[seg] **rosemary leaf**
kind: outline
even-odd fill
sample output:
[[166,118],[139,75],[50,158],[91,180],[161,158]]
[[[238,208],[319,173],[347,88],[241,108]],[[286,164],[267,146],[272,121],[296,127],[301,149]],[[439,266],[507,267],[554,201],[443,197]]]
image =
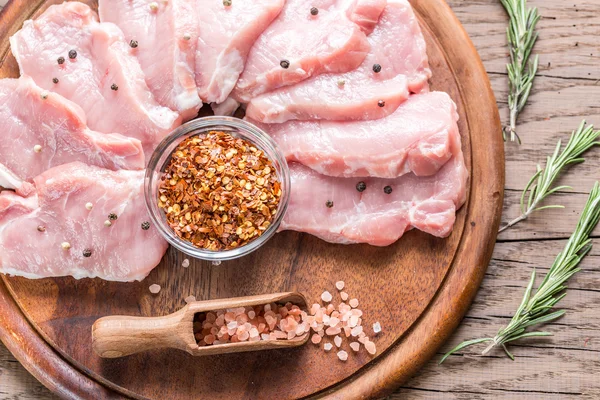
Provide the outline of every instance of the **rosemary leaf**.
[[507,37],[510,50],[510,62],[507,67],[509,82],[509,91],[508,102],[510,113],[510,121],[503,131],[504,141],[510,134],[510,140],[521,142],[516,132],[516,126],[518,115],[526,105],[538,67],[539,60],[537,55],[530,60],[532,50],[538,38],[538,34],[535,29],[540,17],[536,8],[527,8],[527,0],[500,0],[509,17],[509,25],[507,29]]
[[550,332],[536,331],[527,331],[528,328],[553,321],[565,314],[565,310],[552,311],[553,307],[566,295],[566,283],[573,275],[579,271],[578,265],[591,249],[591,242],[590,235],[600,220],[600,183],[596,182],[590,194],[575,230],[567,242],[563,251],[559,253],[546,276],[535,292],[532,290],[536,275],[534,270],[521,302],[517,310],[508,325],[499,330],[494,338],[484,338],[465,341],[446,353],[440,361],[440,365],[452,354],[466,347],[483,342],[491,342],[482,353],[484,355],[495,347],[500,346],[512,360],[514,356],[507,350],[506,344],[526,337],[551,336]]
[[563,206],[557,205],[552,205],[540,206],[540,204],[545,198],[559,190],[570,188],[569,186],[563,186],[553,187],[553,184],[560,175],[564,168],[570,165],[581,163],[585,161],[581,155],[595,145],[599,145],[600,130],[595,130],[593,125],[587,125],[583,120],[578,129],[572,133],[570,139],[561,153],[561,141],[559,140],[552,156],[547,157],[546,166],[542,169],[538,164],[537,171],[529,181],[526,186],[522,194],[520,202],[521,215],[510,222],[498,231],[501,232],[528,218],[534,212],[551,208],[563,208]]

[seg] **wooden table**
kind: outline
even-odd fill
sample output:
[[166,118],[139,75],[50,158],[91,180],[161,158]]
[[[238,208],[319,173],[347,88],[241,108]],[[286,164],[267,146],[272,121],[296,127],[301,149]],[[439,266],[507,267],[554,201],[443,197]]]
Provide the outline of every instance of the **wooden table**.
[[[595,376],[600,372],[600,312],[596,308],[600,303],[600,289],[596,286],[600,279],[600,243],[582,265],[583,270],[571,280],[569,293],[562,303],[568,315],[544,329],[555,333],[555,337],[521,341],[510,348],[517,358],[513,363],[499,350],[486,357],[479,357],[480,347],[470,349],[461,355],[451,358],[441,367],[436,364],[439,357],[429,362],[421,372],[393,395],[391,399],[472,399],[476,398],[545,399],[599,398],[600,382]],[[551,153],[558,139],[563,139],[585,119],[600,126],[600,39],[600,0],[584,0],[568,3],[563,0],[530,0],[530,4],[538,6],[543,17],[539,23],[540,37],[536,50],[540,55],[540,69],[529,105],[521,117],[519,130],[524,143],[520,146],[510,143],[506,144],[506,197],[503,217],[505,221],[517,216],[520,191],[534,172],[536,163],[543,162],[546,155]],[[586,164],[576,166],[560,183],[571,185],[574,191],[558,193],[550,200],[565,205],[564,210],[546,210],[504,233],[499,237],[491,264],[478,295],[459,329],[442,350],[448,350],[464,339],[492,335],[508,321],[517,306],[533,267],[541,274],[546,272],[577,223],[579,213],[595,180],[600,178],[600,148],[588,152]],[[506,16],[498,0],[448,0],[474,42],[485,64],[497,97],[502,117],[506,121],[507,80],[504,66],[508,55],[505,36]],[[0,399],[52,399],[52,394],[34,379],[0,343]],[[0,8],[7,1],[0,0]]]

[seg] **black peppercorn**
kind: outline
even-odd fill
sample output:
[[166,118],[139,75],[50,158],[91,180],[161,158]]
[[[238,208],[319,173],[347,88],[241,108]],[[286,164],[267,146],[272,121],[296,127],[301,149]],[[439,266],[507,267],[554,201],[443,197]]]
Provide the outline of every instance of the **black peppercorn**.
[[391,194],[393,190],[391,186],[385,186],[384,189],[384,193],[389,195],[390,194]]
[[68,54],[68,55],[70,59],[74,59],[77,58],[77,51],[75,50],[70,50]]
[[334,205],[333,201],[329,200],[326,203],[326,207],[328,208],[332,208]]
[[386,103],[385,102],[384,100],[379,100],[378,102],[378,106],[380,107],[384,107]]
[[113,91],[117,91],[118,90],[118,86],[117,85],[113,83],[111,86],[111,88]]
[[149,230],[150,226],[150,223],[146,221],[141,224],[141,228],[144,230]]
[[83,256],[87,258],[91,257],[92,253],[92,250],[90,249],[85,249],[83,252]]
[[361,181],[356,186],[356,188],[358,192],[362,192],[366,190],[367,187],[365,182]]
[[65,58],[64,57],[60,57],[57,59],[57,63],[60,65],[64,64],[65,60]]
[[130,43],[130,47],[133,48],[137,48],[138,46],[138,42],[135,40],[131,40]]
[[118,216],[114,213],[110,213],[108,217],[108,219],[112,221],[117,220]]
[[318,15],[319,11],[317,7],[312,7],[310,11],[312,13],[310,14],[314,16]]
[[285,60],[281,60],[280,65],[282,68],[287,69],[289,68],[290,64],[290,62],[289,61],[284,59]]
[[55,77],[56,78],[52,78],[54,79],[52,80],[54,84],[58,84],[59,83],[59,79]]
[[376,74],[377,73],[381,72],[382,68],[380,64],[374,64],[373,66],[373,70]]

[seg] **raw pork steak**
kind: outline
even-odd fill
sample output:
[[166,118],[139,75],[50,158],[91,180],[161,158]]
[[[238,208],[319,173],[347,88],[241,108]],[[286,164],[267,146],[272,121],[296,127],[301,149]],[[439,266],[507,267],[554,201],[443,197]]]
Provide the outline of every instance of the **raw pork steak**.
[[[418,93],[427,89],[427,81],[431,75],[428,65],[425,43],[411,5],[405,0],[389,0],[374,30],[368,38],[370,45],[370,51],[365,60],[357,69],[344,73],[322,74],[291,86],[281,88],[252,99],[247,108],[247,115],[253,119],[269,123],[279,123],[294,119],[301,120],[323,119],[334,120],[370,120],[382,118],[394,112],[399,105],[408,97],[409,92]],[[376,64],[382,66],[379,73],[373,72]]]
[[[97,22],[97,15],[87,6],[78,2],[66,2],[48,8],[39,18],[25,22],[22,29],[11,38],[11,49],[19,64],[22,73],[31,76],[40,87],[56,92],[79,105],[84,110],[90,128],[100,132],[109,133],[118,132],[126,136],[137,138],[141,141],[148,160],[157,144],[181,122],[177,113],[158,104],[149,90],[139,63],[132,53],[133,49],[126,43],[119,28],[115,24]],[[72,59],[69,55],[71,50],[77,51],[76,57]],[[61,57],[65,60],[61,65],[56,61]],[[53,83],[54,78],[58,78],[58,83]]]
[[[149,220],[144,202],[144,171],[111,171],[78,163],[69,163],[50,169],[34,179],[35,190],[26,197],[7,191],[0,192],[0,257],[0,272],[30,278],[54,277],[71,275],[78,279],[86,277],[98,277],[106,280],[119,281],[141,280],[159,263],[167,248],[167,243],[152,225],[149,230],[142,230],[141,224]],[[118,217],[110,227],[105,226],[105,221],[112,212]],[[87,202],[94,204],[90,211],[86,207]],[[71,244],[69,249],[63,248],[62,243]],[[84,256],[87,250],[92,251],[88,257]]]
[[[366,243],[377,246],[386,246],[395,242],[408,230],[415,228],[438,237],[447,237],[451,232],[456,218],[455,213],[465,201],[468,174],[464,164],[459,140],[455,140],[454,145],[459,147],[456,154],[437,174],[429,177],[420,177],[410,174],[392,180],[373,178],[360,179],[327,177],[297,163],[291,164],[292,190],[289,206],[280,230],[294,230],[311,234],[331,243]],[[356,189],[360,180],[366,184],[366,189],[361,193]],[[383,191],[387,185],[393,190],[389,195]],[[332,202],[331,207],[326,206],[328,201]]]
[[196,52],[196,44],[198,39],[199,27],[195,5],[195,0],[174,0],[153,2],[153,0],[99,0],[99,13],[101,21],[115,23],[123,31],[126,42],[137,41],[137,47],[131,51],[137,56],[145,75],[147,84],[159,103],[176,111],[186,120],[196,116],[202,103],[198,95],[194,76]]
[[196,81],[200,95],[203,101],[209,103],[221,103],[225,101],[236,84],[245,64],[249,52],[256,40],[282,10],[285,0],[239,0],[233,1],[231,6],[224,6],[222,2],[217,0],[195,0],[200,26],[200,37],[198,41],[196,63]]
[[89,130],[86,125],[85,115],[78,106],[55,93],[49,93],[35,85],[31,78],[23,76],[19,79],[0,79],[0,125],[3,131],[3,138],[0,142],[0,161],[15,174],[22,179],[29,180],[52,167],[75,161],[80,161],[110,169],[143,169],[145,164],[143,150],[139,140],[116,134],[104,134]]
[[[361,27],[347,17],[347,0],[316,0],[311,3],[304,0],[287,0],[282,12],[257,40],[250,52],[243,72],[232,95],[239,102],[246,103],[254,97],[277,88],[294,84],[315,75],[328,72],[343,72],[355,69],[363,62],[369,50],[369,45],[365,34],[361,31]],[[357,8],[362,2],[371,0],[359,0],[351,6],[357,10],[368,10],[373,13],[373,8]],[[318,7],[318,15],[313,16],[310,11],[312,7]]]
[[452,139],[459,136],[456,107],[451,98],[445,92],[431,92],[412,96],[397,109],[395,113],[385,118],[373,121],[291,121],[281,124],[255,124],[273,137],[289,161],[297,161],[325,175],[348,177],[369,176],[387,178],[394,178],[410,172],[418,176],[434,175],[452,156]]

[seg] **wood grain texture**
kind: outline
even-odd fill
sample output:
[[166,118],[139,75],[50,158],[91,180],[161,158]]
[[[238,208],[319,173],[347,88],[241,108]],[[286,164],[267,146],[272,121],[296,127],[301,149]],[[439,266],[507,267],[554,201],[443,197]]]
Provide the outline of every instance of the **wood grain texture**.
[[[485,358],[479,357],[475,348],[439,367],[435,358],[391,398],[397,399],[597,399],[600,395],[600,382],[594,378],[600,371],[598,356],[600,349],[600,296],[597,288],[600,245],[596,244],[592,257],[584,261],[582,272],[571,281],[571,290],[563,302],[569,313],[565,317],[545,328],[556,332],[556,336],[548,339],[523,341],[512,348],[518,359],[511,363],[499,352]],[[597,104],[600,99],[600,71],[597,67],[600,55],[598,36],[600,29],[600,0],[589,0],[567,3],[562,0],[529,0],[530,4],[538,6],[543,17],[539,25],[541,37],[535,50],[541,54],[540,74],[533,89],[532,102],[522,115],[520,129],[524,142],[522,146],[507,145],[506,181],[504,222],[518,214],[518,191],[559,138],[563,138],[585,118],[600,126],[600,115]],[[594,181],[600,177],[600,148],[590,151],[586,164],[578,166],[560,182],[574,186],[575,193],[563,193],[553,199],[566,206],[566,210],[550,210],[534,216],[501,236],[482,286],[469,312],[457,331],[441,350],[447,350],[464,339],[493,334],[510,316],[516,307],[531,267],[547,268],[576,224],[577,216]],[[502,118],[506,121],[506,76],[504,72],[507,52],[505,37],[506,16],[497,0],[448,0],[474,42],[485,64],[498,100]],[[0,369],[14,379],[6,397],[20,395],[35,398],[51,398],[49,393],[38,385],[41,395],[31,387],[33,380],[22,367],[16,368],[14,362],[4,362],[0,351]],[[0,376],[0,399],[5,390]]]

